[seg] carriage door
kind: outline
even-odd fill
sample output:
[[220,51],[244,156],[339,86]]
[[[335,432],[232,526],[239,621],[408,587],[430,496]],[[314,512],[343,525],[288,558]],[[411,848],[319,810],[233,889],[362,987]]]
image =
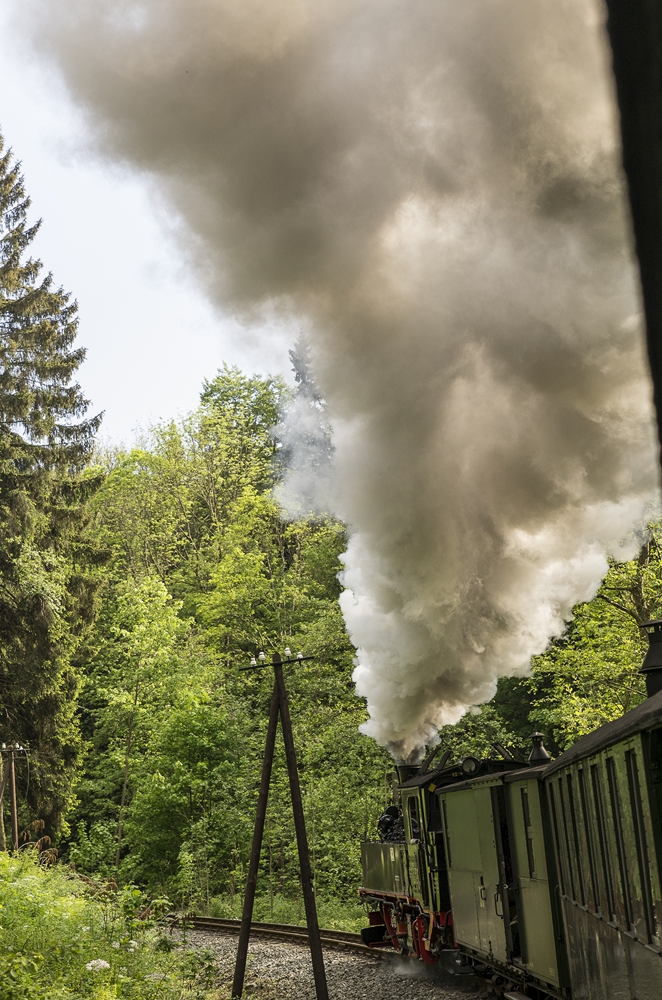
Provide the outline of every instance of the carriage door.
[[506,939],[502,890],[490,785],[481,781],[454,791],[442,793],[441,797],[447,843],[447,859],[454,928],[456,940],[481,956],[507,962]]
[[503,962],[508,962],[505,922],[509,920],[507,894],[504,890],[500,864],[500,843],[495,825],[499,820],[494,808],[493,782],[474,784],[473,790],[475,809],[478,822],[478,831],[482,868],[482,880],[478,914],[481,927],[481,939],[488,942],[489,955]]

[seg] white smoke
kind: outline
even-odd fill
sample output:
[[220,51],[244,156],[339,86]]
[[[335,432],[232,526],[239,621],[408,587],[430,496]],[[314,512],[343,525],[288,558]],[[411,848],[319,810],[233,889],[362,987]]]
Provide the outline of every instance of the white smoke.
[[296,390],[286,405],[274,433],[281,446],[281,458],[285,473],[278,484],[275,491],[278,502],[288,516],[295,519],[318,515],[330,515],[337,507],[337,501],[333,457],[332,430],[326,419],[325,402],[315,381],[309,344],[305,335],[300,335],[293,349],[289,353],[295,375]]
[[321,451],[327,441],[320,433],[320,414],[307,399],[297,396],[288,406],[283,418],[275,429],[276,436],[288,454],[289,459],[286,475],[276,488],[276,498],[288,516],[294,519],[320,514],[331,514],[337,507],[337,502],[332,461]]
[[88,114],[98,152],[149,172],[195,236],[189,245],[218,300],[249,318],[263,310],[293,316],[313,332],[319,382],[335,428],[337,511],[350,525],[342,608],[358,652],[357,691],[367,698],[371,717],[366,730],[405,757],[442,725],[493,694],[497,676],[526,672],[530,658],[561,630],[575,602],[592,596],[606,568],[606,553],[624,553],[656,489],[656,458],[636,280],[619,162],[613,97],[599,4],[593,0],[332,0],[60,0],[35,0],[21,7],[36,45],[59,65],[74,97]]

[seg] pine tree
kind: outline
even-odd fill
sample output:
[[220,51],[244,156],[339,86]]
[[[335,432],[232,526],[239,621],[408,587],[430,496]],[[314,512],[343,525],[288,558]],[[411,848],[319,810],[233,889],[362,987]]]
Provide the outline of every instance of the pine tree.
[[288,514],[296,518],[313,514],[327,514],[333,510],[333,448],[330,424],[326,417],[326,404],[314,376],[310,348],[306,337],[302,332],[289,354],[297,386],[289,403],[284,409],[281,420],[276,429],[276,433],[282,445],[280,456],[282,480],[277,489],[277,498]]
[[300,333],[293,348],[288,352],[297,385],[296,395],[304,397],[312,403],[320,407],[324,406],[324,400],[315,380],[309,343],[304,334]]
[[57,829],[70,794],[70,781],[77,755],[78,737],[74,712],[78,681],[72,658],[93,612],[93,588],[89,569],[91,553],[84,540],[85,502],[100,480],[85,471],[101,416],[85,419],[88,403],[73,378],[86,352],[73,346],[77,331],[77,305],[63,289],[54,287],[52,275],[42,276],[42,262],[26,255],[41,224],[27,225],[29,204],[19,166],[0,138],[0,742],[20,742],[30,748],[30,809],[22,824],[35,820],[50,834]]

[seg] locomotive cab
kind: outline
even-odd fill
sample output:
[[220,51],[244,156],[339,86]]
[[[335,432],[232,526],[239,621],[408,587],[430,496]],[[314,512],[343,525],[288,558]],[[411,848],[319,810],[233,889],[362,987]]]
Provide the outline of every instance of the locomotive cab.
[[398,767],[397,803],[398,822],[394,823],[392,806],[379,821],[380,841],[365,842],[362,846],[363,885],[358,894],[371,907],[370,926],[363,933],[365,942],[373,947],[392,946],[397,951],[430,963],[438,961],[441,953],[454,947],[453,926],[447,862],[447,845],[439,789],[476,774],[501,772],[505,769],[522,767],[513,761],[495,760],[480,761],[472,756],[446,767],[447,754],[437,769],[429,770],[425,767]]

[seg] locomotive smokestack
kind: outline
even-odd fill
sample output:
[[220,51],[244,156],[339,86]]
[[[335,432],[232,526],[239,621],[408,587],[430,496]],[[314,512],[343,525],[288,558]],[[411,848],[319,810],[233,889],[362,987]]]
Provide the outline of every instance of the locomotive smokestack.
[[662,690],[662,618],[642,624],[647,631],[649,643],[649,647],[639,672],[645,675],[646,680],[647,696],[651,697]]
[[420,770],[420,765],[395,765],[399,783],[401,784],[418,774]]

